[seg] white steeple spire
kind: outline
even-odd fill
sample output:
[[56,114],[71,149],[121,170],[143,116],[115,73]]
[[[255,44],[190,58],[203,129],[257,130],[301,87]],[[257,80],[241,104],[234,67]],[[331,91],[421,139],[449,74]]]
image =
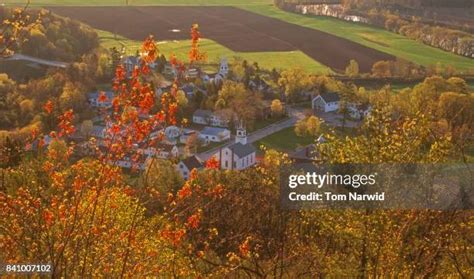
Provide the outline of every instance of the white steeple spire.
[[239,121],[239,124],[237,125],[235,142],[238,143],[242,143],[240,144],[246,145],[247,143],[247,137],[246,130],[243,124],[243,121]]

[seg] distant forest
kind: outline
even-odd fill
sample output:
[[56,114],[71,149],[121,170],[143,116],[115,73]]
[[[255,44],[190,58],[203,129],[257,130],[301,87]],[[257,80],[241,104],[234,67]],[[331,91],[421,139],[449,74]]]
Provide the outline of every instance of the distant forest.
[[474,1],[470,0],[277,0],[274,2],[279,2],[301,4],[317,4],[321,3],[338,4],[346,4],[358,6],[369,6],[392,5],[398,5],[410,8],[419,7],[439,7],[462,8],[469,8],[473,7]]

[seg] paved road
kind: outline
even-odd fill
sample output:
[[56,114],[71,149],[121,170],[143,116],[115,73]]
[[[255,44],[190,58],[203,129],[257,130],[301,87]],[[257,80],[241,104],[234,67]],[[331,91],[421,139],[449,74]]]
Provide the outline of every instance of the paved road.
[[26,61],[46,66],[51,67],[62,68],[66,68],[70,64],[63,62],[47,60],[30,56],[21,54],[15,54],[7,58],[5,58],[5,61]]
[[[248,142],[253,143],[259,140],[282,130],[286,128],[294,126],[298,120],[303,119],[305,117],[304,113],[304,109],[293,108],[289,108],[289,112],[290,118],[284,120],[267,126],[248,135]],[[229,141],[222,145],[214,148],[208,151],[196,155],[202,160],[205,161],[209,159],[213,155],[217,153],[220,148],[226,147],[234,143],[234,136]]]

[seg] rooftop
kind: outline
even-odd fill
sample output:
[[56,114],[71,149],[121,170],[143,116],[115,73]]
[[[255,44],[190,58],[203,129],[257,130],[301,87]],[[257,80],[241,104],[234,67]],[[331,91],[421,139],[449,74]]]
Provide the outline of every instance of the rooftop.
[[97,92],[89,93],[88,96],[89,99],[98,99],[101,92],[103,92],[107,98],[108,101],[113,101],[111,100],[115,97],[114,92],[110,91],[99,91]]
[[219,136],[222,133],[230,130],[228,130],[228,129],[216,127],[206,127],[199,133],[207,135]]
[[195,156],[192,156],[187,158],[183,160],[182,159],[182,163],[190,170],[195,169],[199,169],[203,167],[203,163]]
[[209,110],[206,110],[198,109],[194,112],[193,116],[202,117],[209,117],[213,115],[213,112]]
[[326,103],[332,102],[336,102],[340,101],[340,97],[337,93],[331,92],[321,93],[320,95]]
[[255,152],[256,152],[256,148],[251,144],[249,143],[244,145],[241,143],[234,143],[228,147],[231,151],[239,157],[241,158],[249,155]]

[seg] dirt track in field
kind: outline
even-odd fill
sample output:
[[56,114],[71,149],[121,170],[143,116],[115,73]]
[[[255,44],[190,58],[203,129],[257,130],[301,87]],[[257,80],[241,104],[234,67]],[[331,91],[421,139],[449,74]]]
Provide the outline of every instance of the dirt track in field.
[[[256,14],[233,7],[153,7],[50,7],[49,9],[58,14],[79,20],[88,24],[95,28],[117,33],[125,37],[136,40],[142,40],[151,33],[159,40],[181,40],[190,38],[189,32],[190,26],[197,22],[204,37],[211,39],[236,52],[255,52],[288,51],[300,50],[315,60],[338,71],[344,70],[352,58],[358,61],[361,71],[368,72],[374,63],[381,60],[395,60],[393,56],[327,33]],[[172,32],[178,29],[182,32]]]

